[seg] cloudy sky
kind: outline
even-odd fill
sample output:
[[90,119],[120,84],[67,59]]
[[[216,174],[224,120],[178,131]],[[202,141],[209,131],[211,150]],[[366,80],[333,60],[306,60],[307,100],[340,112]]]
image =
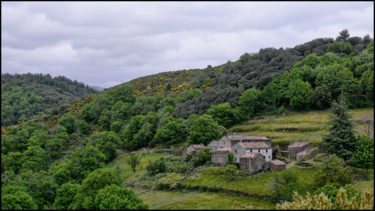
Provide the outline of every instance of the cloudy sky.
[[1,2],[1,73],[48,73],[54,76],[62,75],[89,85],[95,85],[107,88],[146,75],[167,71],[197,68],[204,68],[208,65],[214,66],[236,60],[245,52],[253,53],[267,47],[284,48],[302,44],[316,38],[327,37],[335,38],[342,29],[348,29],[351,36],[363,37],[368,34],[373,39],[374,2],[225,2]]

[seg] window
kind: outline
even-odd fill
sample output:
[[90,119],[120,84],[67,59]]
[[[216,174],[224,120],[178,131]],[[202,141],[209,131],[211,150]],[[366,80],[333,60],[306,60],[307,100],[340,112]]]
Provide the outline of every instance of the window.
[[268,153],[268,149],[266,149],[266,153]]
[[237,150],[235,150],[235,153],[237,153]]

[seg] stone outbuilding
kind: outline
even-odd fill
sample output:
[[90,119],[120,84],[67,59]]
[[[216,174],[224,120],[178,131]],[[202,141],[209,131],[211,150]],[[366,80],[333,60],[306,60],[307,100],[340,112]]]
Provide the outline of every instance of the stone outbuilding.
[[211,149],[211,152],[216,151],[218,148],[219,150],[219,141],[212,141],[211,143],[206,146]]
[[264,142],[250,142],[248,143],[239,143],[235,145],[232,149],[235,159],[236,162],[240,162],[240,158],[243,154],[248,153],[258,153],[265,157],[266,162],[267,161],[271,161],[272,159],[272,147],[267,144]]
[[286,163],[285,163],[281,161],[276,159],[277,160],[271,160],[269,163],[270,172],[271,171],[281,171],[285,169],[286,167]]
[[317,154],[318,154],[318,148],[316,147],[312,148],[309,148],[297,154],[296,159],[296,160],[300,161],[305,160],[307,160],[311,158]]
[[240,161],[240,169],[245,171],[249,171],[250,175],[251,174],[259,170],[259,169],[263,169],[265,164],[266,164],[265,157],[259,153],[251,153],[249,152],[242,155],[241,154]]
[[306,150],[311,147],[309,142],[296,142],[288,146],[288,158],[291,159],[297,159],[297,154]]
[[229,148],[224,148],[213,151],[212,150],[211,157],[211,163],[213,164],[217,164],[223,166],[225,166],[227,163],[227,159],[228,155],[231,151],[231,149]]
[[196,151],[198,152],[205,147],[203,144],[198,144],[200,145],[190,145],[187,149],[183,151],[182,155],[182,159],[185,160],[187,154],[192,153],[190,152]]
[[218,142],[219,149],[220,148],[232,148],[238,143],[258,142],[263,142],[267,144],[267,145],[271,147],[271,140],[267,138],[264,136],[255,136],[243,135],[239,135],[233,134],[235,135],[227,135],[222,137]]

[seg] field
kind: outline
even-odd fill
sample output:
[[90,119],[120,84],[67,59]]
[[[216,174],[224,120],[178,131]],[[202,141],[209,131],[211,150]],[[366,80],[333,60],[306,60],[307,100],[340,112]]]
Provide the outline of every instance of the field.
[[[179,157],[157,153],[150,150],[137,152],[140,158],[140,163],[135,173],[126,162],[129,153],[123,152],[113,161],[108,166],[112,168],[119,169],[122,180],[124,186],[138,184],[137,188],[132,188],[141,199],[148,205],[150,209],[164,209],[166,210],[175,209],[275,209],[276,201],[272,201],[273,195],[269,185],[275,175],[281,172],[265,172],[250,176],[239,176],[231,177],[224,174],[224,167],[210,167],[201,169],[183,182],[176,189],[170,190],[169,187],[173,184],[181,180],[187,173],[177,173],[173,172],[165,173],[160,173],[150,177],[146,173],[146,167],[149,162],[162,158],[177,161],[176,164],[180,163]],[[323,135],[327,133],[327,124],[329,111],[321,112],[304,112],[288,114],[287,116],[272,117],[256,120],[251,120],[241,125],[234,126],[230,130],[242,134],[247,133],[250,135],[266,135],[271,138],[273,143],[288,143],[296,141],[308,141],[314,143],[318,143],[322,141]],[[307,191],[314,192],[314,180],[316,176],[317,169],[314,165],[310,167],[293,166],[283,171],[294,171],[298,176],[298,180],[301,181],[297,191],[304,195]],[[369,170],[369,178],[366,178],[367,172],[362,169],[355,169],[356,179],[353,183],[353,187],[361,191],[365,191],[374,192],[373,186],[374,174],[373,168]],[[364,116],[373,118],[373,109],[357,109],[350,111],[356,124],[356,128],[357,134],[365,134],[362,129],[361,120]],[[316,162],[310,161],[313,165]]]
[[237,209],[241,210],[258,209],[275,209],[275,204],[263,200],[255,199],[244,196],[239,196],[221,193],[201,192],[189,192],[167,191],[148,191],[137,189],[133,189],[136,193],[149,207],[149,209],[176,210],[193,209],[198,209],[233,210]]
[[[315,144],[322,142],[322,138],[328,131],[328,127],[327,123],[329,119],[330,111],[310,111],[308,112],[292,112],[284,116],[267,116],[263,119],[251,120],[239,125],[234,126],[228,131],[235,132],[238,134],[248,134],[254,136],[265,136],[271,139],[274,144],[282,143],[289,144],[298,141],[306,141]],[[364,134],[362,119],[365,118],[371,118],[373,121],[373,109],[351,109],[349,112],[352,116],[356,126],[355,130],[359,134]]]

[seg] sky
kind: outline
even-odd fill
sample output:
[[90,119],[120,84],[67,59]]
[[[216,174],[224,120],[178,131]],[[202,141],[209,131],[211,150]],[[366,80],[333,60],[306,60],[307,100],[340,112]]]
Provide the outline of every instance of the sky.
[[107,88],[147,75],[170,71],[199,68],[224,64],[229,60],[235,61],[244,53],[256,53],[262,48],[290,48],[317,38],[336,38],[342,29],[348,29],[350,36],[358,36],[362,38],[367,34],[374,38],[374,1],[362,2],[235,2],[35,2],[5,2],[1,1],[1,73],[47,73],[54,77],[61,75],[89,85]]

